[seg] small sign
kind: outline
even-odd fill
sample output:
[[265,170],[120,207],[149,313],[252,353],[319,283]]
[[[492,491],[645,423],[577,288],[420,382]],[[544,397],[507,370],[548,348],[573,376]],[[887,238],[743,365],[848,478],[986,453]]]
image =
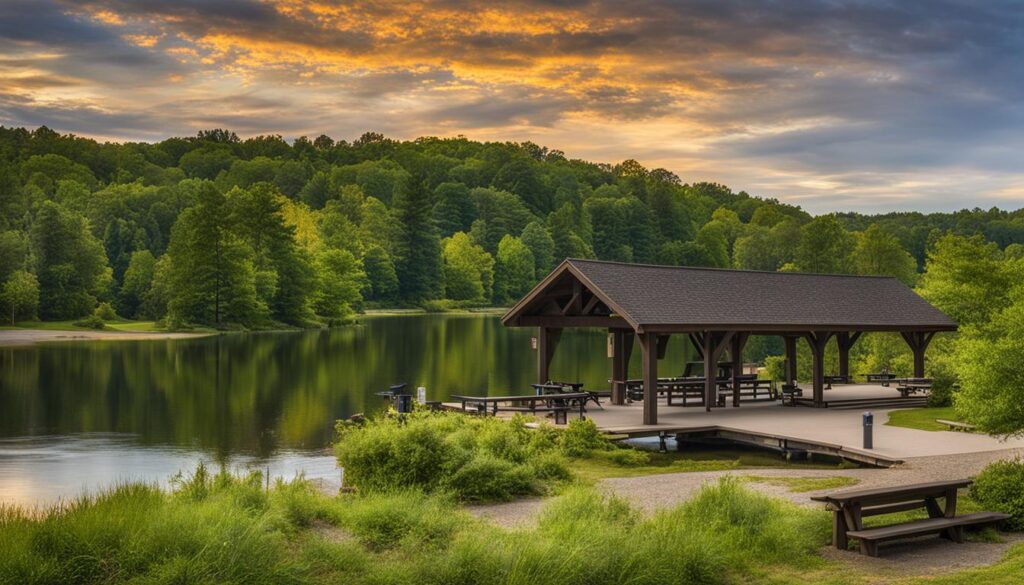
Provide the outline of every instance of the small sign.
[[417,403],[420,405],[425,405],[427,400],[426,399],[426,388],[422,386],[417,388]]
[[530,340],[532,350],[537,350],[538,348],[538,338],[536,337],[531,337],[531,342]]
[[607,358],[615,358],[615,336],[612,332],[607,335]]

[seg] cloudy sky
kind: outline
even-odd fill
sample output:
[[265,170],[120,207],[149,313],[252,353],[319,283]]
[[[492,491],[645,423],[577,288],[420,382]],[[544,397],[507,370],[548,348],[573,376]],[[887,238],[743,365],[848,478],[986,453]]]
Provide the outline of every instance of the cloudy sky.
[[154,140],[224,126],[241,134],[326,135],[351,140],[367,130],[398,138],[461,134],[480,140],[530,140],[580,158],[613,163],[629,158],[674,171],[686,181],[715,181],[758,195],[776,197],[813,211],[945,210],[978,206],[1024,207],[1024,6],[1017,1],[739,1],[528,0],[507,3],[467,0],[345,2],[331,0],[0,0],[0,124],[50,127],[102,139]]

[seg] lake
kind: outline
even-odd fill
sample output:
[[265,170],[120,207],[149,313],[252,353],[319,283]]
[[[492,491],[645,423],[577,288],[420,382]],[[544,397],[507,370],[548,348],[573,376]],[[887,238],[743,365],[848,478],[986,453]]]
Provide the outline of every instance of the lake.
[[[426,388],[430,400],[442,400],[453,394],[520,394],[530,392],[537,365],[530,341],[535,329],[507,329],[494,314],[367,316],[361,324],[327,330],[278,333],[236,333],[193,339],[129,341],[74,341],[0,348],[0,503],[43,504],[129,479],[165,483],[176,471],[190,472],[200,460],[237,468],[255,467],[286,478],[302,472],[308,477],[337,483],[338,471],[328,449],[334,437],[334,421],[352,414],[377,410],[384,404],[376,393],[399,381]],[[606,388],[611,366],[606,353],[606,333],[600,330],[566,330],[557,349],[551,371],[556,379],[580,381],[588,388]],[[682,364],[694,357],[686,340],[673,338],[664,364]],[[639,351],[634,352],[631,371],[639,376]]]

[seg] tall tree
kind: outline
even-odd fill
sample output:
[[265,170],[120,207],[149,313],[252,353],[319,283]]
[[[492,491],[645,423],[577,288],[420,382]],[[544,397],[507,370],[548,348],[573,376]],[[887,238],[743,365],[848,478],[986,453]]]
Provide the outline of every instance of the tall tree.
[[510,303],[516,301],[533,287],[536,282],[534,259],[532,252],[520,239],[510,235],[506,235],[499,244],[495,265],[495,272],[494,299],[500,303]]
[[1015,275],[1003,261],[997,244],[986,242],[981,235],[969,237],[952,234],[948,234],[939,238],[928,252],[925,270],[917,290],[927,300],[945,312],[962,326],[982,324],[988,322],[992,314],[1004,309],[1011,303],[1008,293],[1014,281]]
[[446,297],[453,300],[462,300],[482,303],[490,300],[493,293],[494,271],[494,260],[481,246],[474,244],[465,232],[458,232],[445,240],[443,250]]
[[140,315],[139,310],[151,288],[156,268],[156,260],[149,250],[143,250],[134,252],[124,273],[123,281],[118,298],[118,313],[128,318],[137,318],[141,316],[156,317],[152,315]]
[[535,279],[539,280],[546,276],[555,267],[554,258],[555,243],[547,228],[538,221],[532,221],[521,232],[520,238],[533,255],[535,266]]
[[34,317],[39,303],[39,284],[35,275],[23,270],[17,270],[5,281],[0,289],[0,300],[6,315],[10,315],[10,322],[13,326],[19,318],[24,319]]
[[796,268],[803,272],[826,273],[848,273],[850,266],[849,260],[853,247],[852,236],[845,230],[834,215],[824,215],[816,218],[801,228],[802,235],[795,259]]
[[917,278],[917,264],[913,257],[905,250],[895,236],[883,230],[876,224],[872,224],[868,229],[856,235],[857,243],[852,256],[853,267],[857,274],[894,276],[909,285],[913,285]]
[[400,285],[400,295],[405,302],[415,303],[441,297],[443,290],[443,278],[440,241],[433,220],[429,193],[422,184],[413,186],[395,199],[393,212],[400,226],[395,242],[395,265]]
[[267,316],[267,306],[257,298],[255,269],[253,263],[253,251],[237,234],[228,200],[212,183],[205,183],[199,188],[196,204],[182,212],[173,228],[167,254],[172,259],[167,277],[168,313],[172,322],[209,324],[219,326],[229,323],[256,325]]
[[101,293],[107,271],[105,255],[101,244],[92,234],[85,217],[69,211],[52,201],[43,202],[32,225],[32,249],[40,292],[39,314],[43,320],[56,320],[80,317],[91,312],[96,303],[96,295]]

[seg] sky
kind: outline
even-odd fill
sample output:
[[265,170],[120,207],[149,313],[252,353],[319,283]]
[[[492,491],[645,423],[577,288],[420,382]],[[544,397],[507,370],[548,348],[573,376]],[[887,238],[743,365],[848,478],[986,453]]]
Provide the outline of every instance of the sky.
[[263,133],[353,140],[368,130],[399,138],[463,135],[475,140],[532,141],[577,158],[613,164],[632,157],[649,168],[666,167],[687,182],[710,181],[802,206],[810,212],[915,210],[934,211],[993,206],[1015,209],[1024,206],[1024,4],[1017,1],[861,0],[756,1],[525,0],[516,2],[453,0],[347,2],[323,0],[0,0],[0,125],[40,126],[105,140],[159,140],[221,126],[246,137]]

